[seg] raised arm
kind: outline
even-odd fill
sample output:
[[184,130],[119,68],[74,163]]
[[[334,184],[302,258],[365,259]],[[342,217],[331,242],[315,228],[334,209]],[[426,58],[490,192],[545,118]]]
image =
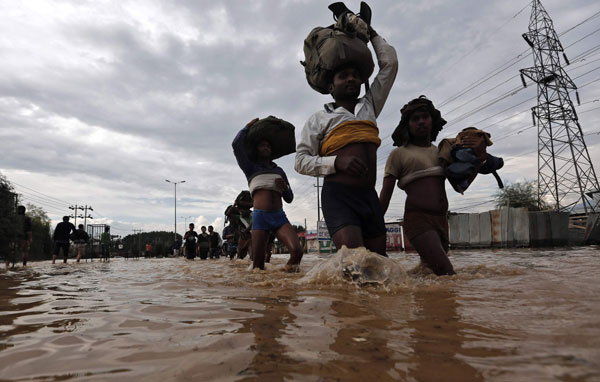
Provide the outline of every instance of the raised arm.
[[257,117],[251,121],[242,129],[238,133],[234,139],[232,143],[232,147],[238,164],[244,173],[248,173],[251,166],[251,162],[245,150],[244,144],[248,133],[249,128],[259,119]]
[[390,45],[380,36],[375,33],[371,38],[371,42],[378,60],[379,71],[365,97],[373,104],[376,117],[378,116],[383,108],[396,77],[398,69],[398,61],[395,49]]
[[322,137],[321,127],[317,122],[314,114],[307,121],[302,131],[300,140],[297,146],[295,162],[295,169],[299,174],[314,176],[325,176],[336,172],[335,165],[336,156],[329,156],[323,157],[319,155],[319,150]]

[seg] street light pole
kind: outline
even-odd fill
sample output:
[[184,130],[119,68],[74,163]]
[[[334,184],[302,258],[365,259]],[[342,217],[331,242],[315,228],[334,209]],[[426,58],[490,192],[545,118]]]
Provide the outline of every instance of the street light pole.
[[174,241],[178,240],[177,239],[176,216],[176,188],[177,184],[185,183],[187,181],[183,180],[178,182],[171,181],[167,179],[165,181],[174,185]]
[[184,232],[186,228],[187,230],[187,219],[194,217],[192,216],[181,216],[179,217],[184,219]]

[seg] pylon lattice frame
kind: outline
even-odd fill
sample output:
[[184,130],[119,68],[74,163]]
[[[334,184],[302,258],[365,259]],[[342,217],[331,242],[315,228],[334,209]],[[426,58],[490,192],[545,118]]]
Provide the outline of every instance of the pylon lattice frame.
[[569,63],[549,16],[539,0],[533,0],[529,28],[523,37],[532,48],[534,60],[534,67],[519,70],[525,86],[524,75],[537,84],[537,106],[532,108],[533,118],[538,128],[538,201],[551,199],[550,203],[558,210],[573,212],[576,206],[582,203],[586,214],[600,211],[599,201],[595,203],[591,193],[600,191],[597,178],[585,143],[583,134],[569,91],[575,91],[579,102],[576,86],[561,65],[560,56],[561,52],[568,66]]

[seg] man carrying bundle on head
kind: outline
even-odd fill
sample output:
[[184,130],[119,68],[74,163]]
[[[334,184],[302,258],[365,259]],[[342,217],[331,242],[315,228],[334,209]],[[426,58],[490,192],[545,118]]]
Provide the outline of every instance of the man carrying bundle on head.
[[[376,152],[380,142],[376,120],[384,105],[395,79],[398,67],[395,49],[376,33],[370,25],[370,10],[365,3],[361,3],[361,13],[359,17],[348,11],[342,3],[336,3],[329,6],[338,18],[336,24],[329,31],[325,28],[315,28],[305,41],[305,53],[307,60],[305,67],[308,83],[318,92],[331,94],[335,102],[324,105],[324,109],[313,114],[305,124],[296,153],[295,168],[300,174],[325,177],[322,193],[322,210],[330,234],[337,248],[344,245],[350,248],[364,247],[385,256],[386,242],[386,231],[383,215],[375,189],[376,175]],[[319,46],[326,46],[327,42],[332,41],[332,50],[321,53],[319,66],[310,65],[314,54],[313,45],[322,33],[331,33],[327,41]],[[371,42],[378,60],[379,72],[369,88],[368,81],[374,67],[370,51],[365,41]],[[331,55],[338,54],[341,43],[346,49],[343,59]],[[362,82],[367,88],[365,95],[359,99]],[[336,64],[325,61],[326,56]],[[331,69],[322,70],[328,64]],[[348,28],[355,32],[349,33]]]
[[290,272],[298,272],[303,252],[295,231],[289,222],[282,208],[282,198],[289,204],[294,198],[285,172],[271,160],[292,153],[295,149],[294,126],[287,122],[270,116],[262,120],[256,119],[249,122],[237,135],[232,144],[236,159],[247,179],[253,202],[252,225],[252,242],[253,268],[264,269],[266,248],[270,231],[274,232],[278,239],[285,244],[290,252],[290,258],[284,269]]

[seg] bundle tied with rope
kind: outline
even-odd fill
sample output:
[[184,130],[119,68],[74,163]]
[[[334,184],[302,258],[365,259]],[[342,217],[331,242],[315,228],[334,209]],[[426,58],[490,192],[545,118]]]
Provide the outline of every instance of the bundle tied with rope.
[[269,142],[271,146],[271,160],[276,159],[295,152],[296,151],[295,128],[291,123],[273,116],[269,116],[259,120],[252,125],[249,130],[244,143],[246,151],[252,159],[256,159],[256,145],[261,141],[265,140]]
[[[455,191],[463,194],[474,180],[478,174],[492,174],[496,180],[499,188],[504,188],[503,183],[497,172],[504,164],[503,158],[491,155],[487,151],[487,147],[493,145],[490,134],[474,127],[467,127],[457,134],[456,138],[450,138],[442,140],[438,147],[440,161],[444,164],[446,176]],[[463,145],[467,139],[471,142],[469,147]]]
[[328,86],[331,82],[335,71],[347,66],[354,66],[359,70],[362,82],[368,86],[368,80],[374,70],[374,63],[371,52],[367,43],[375,33],[370,26],[371,18],[371,10],[365,2],[361,2],[360,13],[356,14],[349,10],[343,2],[337,2],[329,5],[329,9],[333,12],[335,24],[325,27],[316,27],[308,35],[304,41],[304,50],[305,60],[300,62],[304,67],[307,81],[312,88],[322,94],[329,94]]

